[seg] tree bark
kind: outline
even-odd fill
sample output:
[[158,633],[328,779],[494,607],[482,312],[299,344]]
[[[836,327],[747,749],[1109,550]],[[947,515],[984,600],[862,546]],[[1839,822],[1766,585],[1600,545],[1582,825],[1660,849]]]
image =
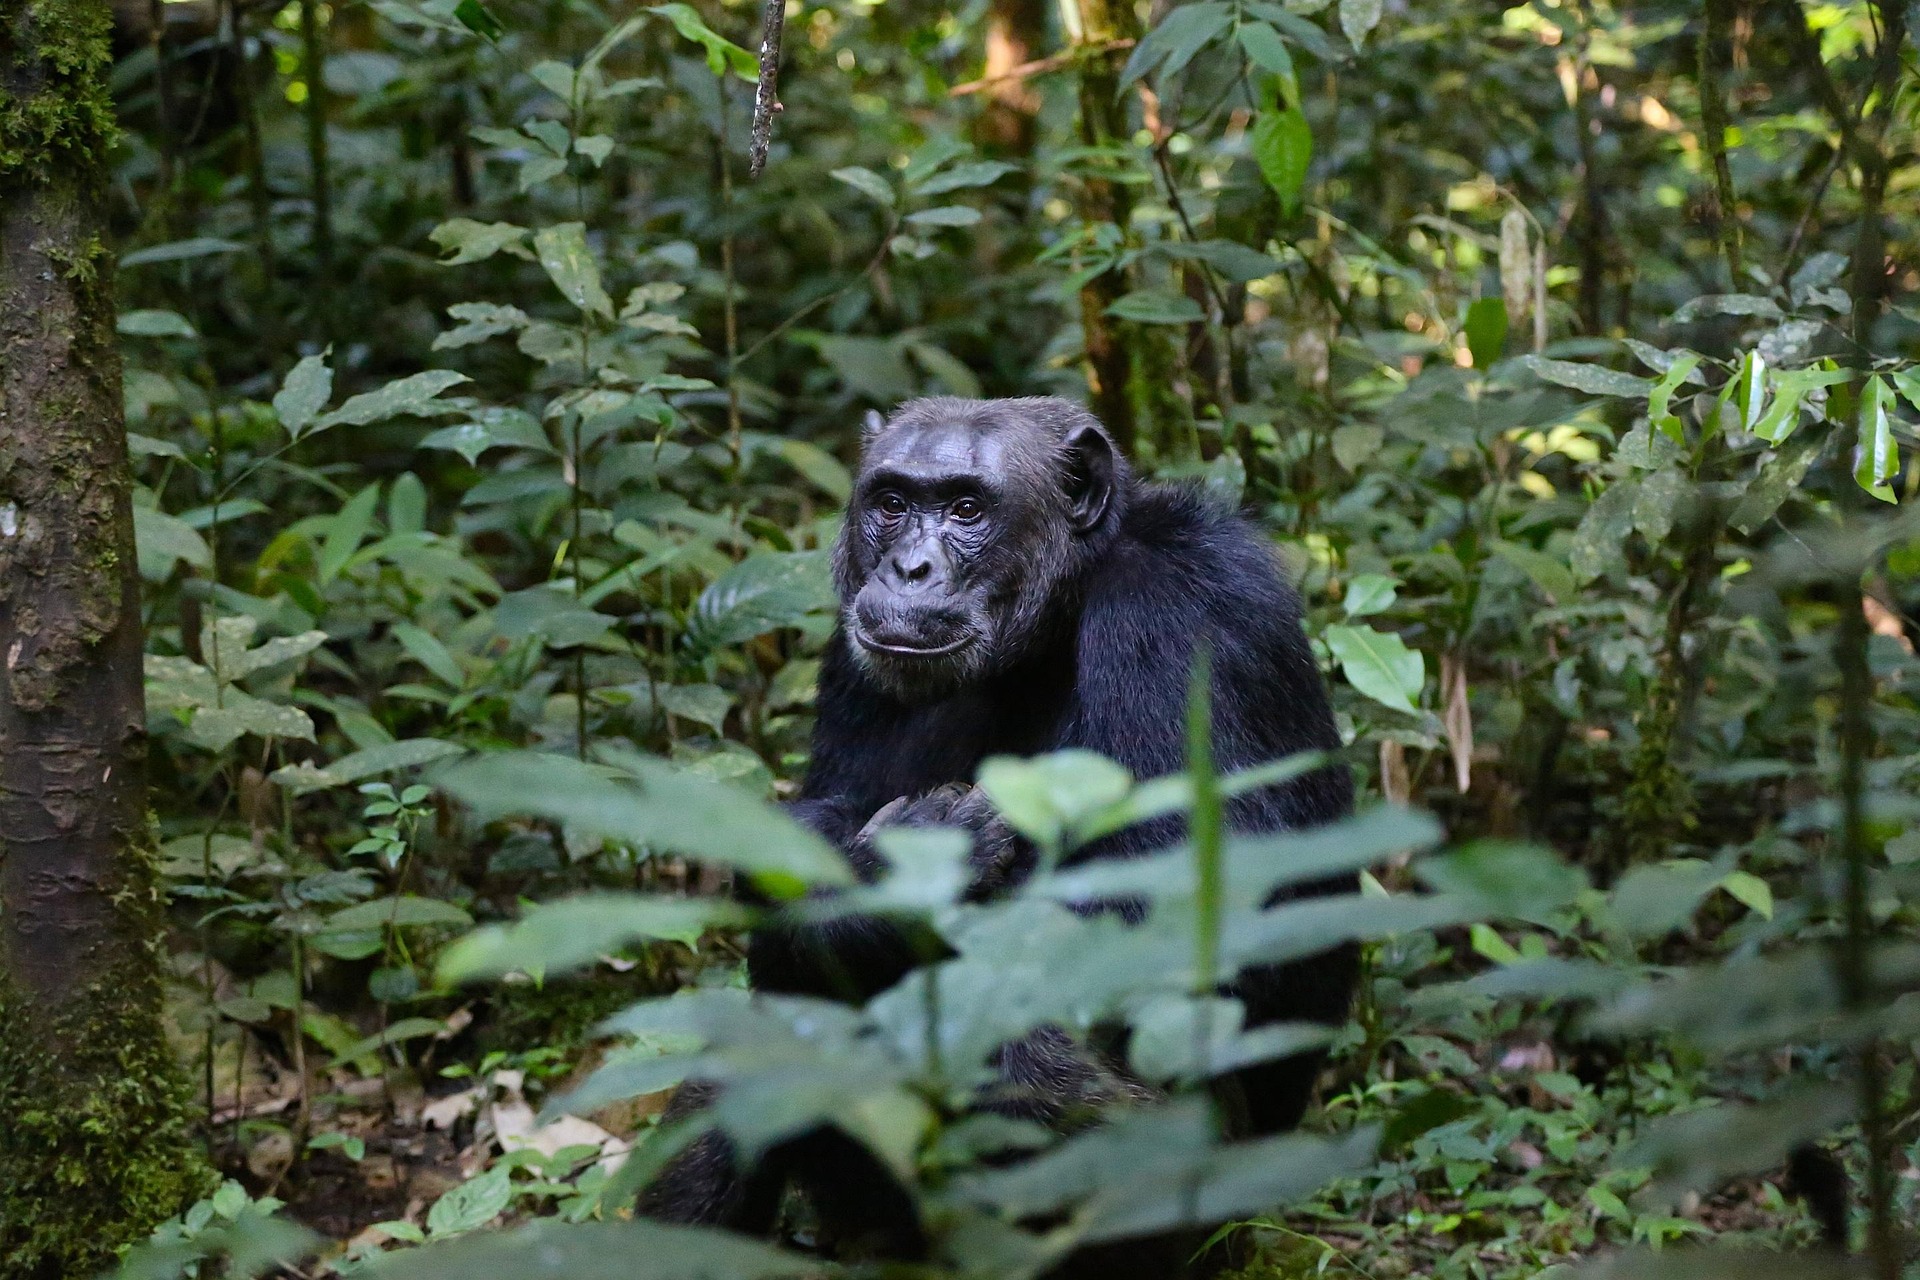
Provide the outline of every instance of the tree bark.
[[141,619],[109,254],[102,241],[106,153],[115,133],[105,82],[110,5],[104,0],[0,0],[0,1118],[0,1275],[33,1279],[90,1275],[201,1190],[203,1167],[193,1153],[183,1078],[162,1031],[158,940],[160,915],[146,815]]

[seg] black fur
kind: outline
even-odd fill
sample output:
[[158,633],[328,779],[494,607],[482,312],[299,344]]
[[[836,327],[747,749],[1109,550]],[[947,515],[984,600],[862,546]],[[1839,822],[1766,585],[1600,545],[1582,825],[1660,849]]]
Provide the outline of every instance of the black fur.
[[[909,403],[871,437],[835,562],[847,615],[823,659],[811,766],[793,813],[845,850],[864,876],[881,868],[867,837],[876,813],[886,822],[951,821],[974,829],[981,892],[1018,879],[1031,863],[968,788],[984,757],[1078,747],[1105,753],[1144,780],[1183,768],[1189,675],[1198,640],[1212,652],[1215,761],[1224,772],[1338,743],[1321,678],[1300,625],[1301,606],[1268,541],[1250,524],[1186,489],[1137,482],[1091,415],[1065,400],[928,400]],[[935,586],[902,575],[886,536],[920,515],[874,516],[876,457],[911,457],[924,437],[947,440],[945,457],[966,454],[954,439],[985,441],[976,455],[997,463],[1004,496],[952,539],[944,525],[932,532]],[[750,975],[757,989],[867,1000],[924,960],[911,939],[883,921],[854,921],[822,929],[763,928],[750,942]],[[1242,977],[1233,990],[1247,1004],[1250,1024],[1285,1019],[1343,1022],[1356,969],[1351,949]],[[1273,1133],[1298,1123],[1322,1059],[1312,1056],[1246,1070],[1222,1087],[1225,1110],[1239,1134]],[[1345,768],[1330,767],[1230,803],[1228,819],[1236,830],[1258,831],[1323,824],[1348,812],[1352,788]],[[1067,1039],[1042,1037],[1002,1052],[1022,1087],[1057,1079],[1062,1093],[1117,1097],[1125,1088],[1093,1084],[1101,1069],[1073,1060]],[[924,633],[940,639],[970,628],[988,638],[935,665],[868,652],[849,635],[865,617],[914,635],[913,609],[939,616]],[[835,1181],[844,1208],[848,1188],[885,1179],[839,1140],[830,1151],[787,1152],[775,1164],[805,1176],[797,1157],[829,1157],[807,1182]],[[715,1191],[711,1169],[680,1169],[684,1195],[661,1187],[649,1207],[666,1217],[740,1193]],[[1181,834],[1174,819],[1109,836],[1080,857],[1126,856],[1164,846]],[[900,1223],[869,1222],[858,1233],[912,1251]],[[1074,1098],[1056,1096],[1015,1110],[1052,1120]],[[897,1211],[901,1198],[876,1189],[870,1208]],[[707,1165],[725,1158],[724,1146],[708,1144]]]

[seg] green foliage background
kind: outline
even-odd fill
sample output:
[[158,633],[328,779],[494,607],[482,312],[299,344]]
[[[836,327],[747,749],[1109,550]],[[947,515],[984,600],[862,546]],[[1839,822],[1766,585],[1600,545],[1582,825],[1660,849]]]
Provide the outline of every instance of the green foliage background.
[[[203,1075],[216,1150],[237,1174],[276,1125],[292,1138],[292,1173],[251,1173],[163,1229],[145,1275],[234,1248],[238,1271],[293,1247],[266,1199],[369,1142],[340,1121],[357,1079],[437,1092],[506,1070],[584,1110],[706,1072],[736,1083],[716,1120],[749,1141],[824,1115],[861,1136],[917,1189],[955,1273],[1029,1275],[1055,1249],[1158,1219],[1243,1220],[1249,1275],[1531,1276],[1627,1245],[1805,1247],[1815,1233],[1776,1175],[1795,1142],[1835,1141],[1863,1191],[1856,1237],[1880,1276],[1898,1275],[1914,1206],[1915,824],[1915,471],[1901,460],[1920,405],[1912,37],[1895,4],[1196,0],[1179,4],[791,0],[769,164],[746,176],[758,14],[743,4],[602,5],[579,0],[297,2],[280,9],[169,3],[163,41],[132,34],[118,66],[122,332],[149,630],[149,714],[179,981],[172,1012]],[[728,873],[783,895],[845,877],[770,807],[804,767],[817,656],[834,614],[824,566],[864,414],[927,392],[1090,396],[1148,472],[1201,485],[1258,516],[1298,571],[1362,793],[1436,815],[1374,810],[1324,837],[1260,849],[1208,835],[1136,871],[1150,926],[1119,934],[1048,905],[1087,890],[1064,872],[995,907],[956,906],[950,842],[900,843],[880,904],[924,921],[959,951],[937,981],[852,1012],[743,1002]],[[786,1275],[816,1259],[621,1222],[635,1182],[688,1134],[640,1122],[622,1174],[589,1147],[508,1155],[323,1265],[438,1276],[561,1249],[575,1275],[640,1255],[654,1274]],[[1367,983],[1307,1133],[1251,1155],[1215,1144],[1186,1091],[1229,1056],[1282,1051],[1236,1034],[1207,977],[1321,935],[1257,912],[1261,858],[1373,867],[1328,928],[1369,941]],[[1051,1146],[1027,1175],[977,1167],[998,1143],[962,1113],[986,1048],[1029,1025],[1120,1020],[1173,1098]],[[1216,785],[1149,787],[1076,757],[1001,767],[990,789],[1010,820],[1054,846]],[[1694,1252],[1687,1275],[1813,1274],[1809,1260]],[[286,1110],[243,1115],[249,1054],[296,1081]],[[1047,981],[1015,988],[997,963],[1018,937]],[[1662,1255],[1628,1254],[1595,1274],[1661,1274]]]

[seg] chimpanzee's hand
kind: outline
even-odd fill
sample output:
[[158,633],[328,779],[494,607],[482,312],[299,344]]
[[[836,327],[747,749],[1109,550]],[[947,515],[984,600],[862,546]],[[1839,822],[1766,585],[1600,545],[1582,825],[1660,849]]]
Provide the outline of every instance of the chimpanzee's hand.
[[917,797],[899,797],[875,813],[854,840],[851,855],[855,865],[865,875],[886,865],[873,846],[873,836],[880,827],[950,826],[967,830],[973,838],[969,862],[974,874],[967,895],[969,900],[980,901],[1021,880],[1032,867],[1032,851],[1000,817],[982,790],[952,782]]

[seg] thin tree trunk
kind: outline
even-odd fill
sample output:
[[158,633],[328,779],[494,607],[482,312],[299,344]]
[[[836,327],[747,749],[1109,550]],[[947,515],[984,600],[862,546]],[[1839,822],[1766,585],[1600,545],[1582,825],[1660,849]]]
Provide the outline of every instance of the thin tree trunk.
[[109,254],[102,242],[106,187],[104,156],[115,132],[105,82],[110,5],[102,0],[50,5],[0,0],[0,96],[26,108],[0,114],[0,1118],[0,1275],[35,1280],[91,1275],[202,1189],[203,1174],[188,1127],[186,1082],[161,1030],[157,937],[160,920],[146,817],[141,625]]
[[991,0],[985,33],[983,79],[991,82],[985,93],[987,101],[975,128],[976,140],[990,153],[1025,158],[1032,154],[1037,137],[1037,119],[1042,100],[1039,91],[1024,77],[1009,75],[1017,68],[1040,56],[1038,52],[1046,37],[1046,0]]
[[[1119,0],[1067,0],[1076,4],[1081,30],[1077,33],[1081,140],[1089,147],[1121,142],[1126,138],[1127,110],[1118,95],[1119,73],[1127,53],[1113,42],[1139,33],[1132,10]],[[1134,450],[1138,426],[1128,388],[1132,378],[1132,361],[1121,323],[1105,312],[1129,287],[1124,271],[1116,267],[1081,286],[1080,298],[1091,406],[1125,452]],[[1124,238],[1130,223],[1133,202],[1125,185],[1091,176],[1083,180],[1082,216],[1089,224],[1105,222],[1118,226]]]
[[310,174],[312,210],[312,243],[315,291],[314,304],[319,312],[320,327],[330,338],[334,332],[333,236],[330,203],[330,180],[325,101],[325,38],[318,25],[319,0],[300,0],[300,16],[303,68],[306,88],[305,117]]

